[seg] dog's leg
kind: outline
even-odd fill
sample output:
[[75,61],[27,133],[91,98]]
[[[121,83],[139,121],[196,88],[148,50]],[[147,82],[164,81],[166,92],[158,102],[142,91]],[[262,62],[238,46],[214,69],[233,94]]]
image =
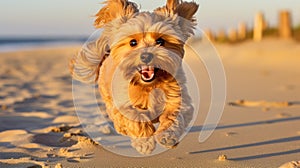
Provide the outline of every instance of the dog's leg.
[[166,87],[162,88],[162,90],[165,95],[165,103],[163,112],[162,112],[158,118],[160,123],[160,124],[156,132],[156,134],[158,134],[169,128],[176,120],[178,114],[179,114],[181,106],[181,100],[182,102],[180,88],[177,83],[178,82],[172,82],[174,83],[169,83]]
[[[168,128],[163,127],[161,130],[163,130],[163,131],[155,133],[156,135],[156,139],[158,143],[165,147],[170,148],[176,147],[176,146],[179,142],[180,138],[184,132],[191,121],[193,116],[193,113],[194,109],[191,103],[191,102],[190,98],[188,94],[183,94],[183,99],[181,104],[182,106],[179,113],[178,112],[177,117],[173,122]],[[161,122],[165,122],[166,121],[161,120]],[[168,121],[166,122],[167,124],[168,122]]]
[[182,114],[185,124],[185,129],[189,125],[194,116],[194,107],[193,107],[191,98],[188,93],[186,86],[182,86],[182,101],[180,111],[181,115]]
[[184,130],[184,126],[185,126],[183,117],[180,113],[181,98],[179,92],[179,96],[174,96],[170,97],[169,95],[174,95],[178,94],[178,92],[170,93],[170,89],[169,91],[166,95],[166,101],[163,113],[158,117],[160,124],[156,132],[155,133],[158,143],[168,148],[171,148],[175,146],[178,142],[180,136]]
[[116,109],[115,108],[113,112],[114,116],[114,125],[117,132],[121,134],[130,136],[131,138],[131,143],[132,147],[136,149],[139,153],[144,154],[150,154],[155,148],[156,144],[155,139],[153,135],[155,131],[155,129],[152,122],[150,121],[148,116],[142,114],[136,109],[131,106],[127,106],[129,107],[121,107],[120,110],[127,115],[123,115],[119,110]]
[[160,125],[155,134],[156,134],[156,138],[158,142],[159,143],[164,146],[168,148],[171,148],[177,145],[182,134],[184,133],[185,129],[189,124],[192,119],[193,115],[193,107],[191,103],[191,99],[188,94],[186,86],[182,85],[181,88],[181,92],[178,92],[178,85],[175,86],[175,88],[173,84],[173,91],[172,89],[168,89],[165,93],[166,93],[166,102],[165,107],[163,112],[160,116],[159,119]]
[[155,127],[154,127],[152,122],[147,115],[144,114],[139,111],[131,106],[126,106],[128,107],[121,107],[119,112],[119,110],[115,108],[114,108],[112,117],[114,121],[114,125],[117,132],[121,134],[130,136],[131,137],[138,137],[138,138],[142,137],[146,137],[146,138],[150,137],[154,134],[155,130]]
[[172,148],[176,147],[179,142],[181,135],[184,133],[185,129],[185,124],[184,119],[181,113],[180,112],[177,116],[176,120],[174,121],[172,125],[162,132],[159,133],[155,135],[156,139],[157,142],[161,145],[167,148]]

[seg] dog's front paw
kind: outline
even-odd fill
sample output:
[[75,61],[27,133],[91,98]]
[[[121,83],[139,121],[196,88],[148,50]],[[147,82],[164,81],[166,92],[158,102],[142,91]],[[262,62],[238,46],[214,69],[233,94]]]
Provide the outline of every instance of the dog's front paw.
[[134,138],[131,139],[131,143],[132,147],[133,147],[140,153],[145,155],[150,154],[151,154],[154,149],[155,149],[156,145],[156,144],[155,140],[153,136],[150,137]]
[[169,126],[170,121],[168,120],[163,120],[165,121],[161,123],[159,127],[155,133],[155,137],[157,142],[161,145],[166,148],[175,148],[179,143],[179,141],[184,132],[185,128],[184,127],[184,120],[183,116],[179,113],[177,116],[177,119]]
[[155,136],[156,137],[156,141],[162,146],[166,148],[175,148],[179,143],[178,135],[177,137],[176,134],[172,131],[165,131],[161,133],[160,133]]

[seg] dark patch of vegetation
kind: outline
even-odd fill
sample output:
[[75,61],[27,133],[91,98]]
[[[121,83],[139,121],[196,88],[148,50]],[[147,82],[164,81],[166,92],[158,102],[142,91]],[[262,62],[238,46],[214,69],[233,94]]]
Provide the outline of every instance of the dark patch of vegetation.
[[279,37],[279,32],[277,28],[267,28],[267,29],[263,31],[263,37]]
[[[238,39],[234,41],[231,41],[228,37],[228,35],[225,36],[220,38],[221,37],[216,37],[215,40],[215,42],[220,43],[227,43],[234,44],[242,42],[253,39],[253,30],[248,30],[246,34],[246,38],[244,40]],[[279,29],[274,27],[270,27],[263,31],[263,38],[269,37],[278,38],[280,37],[279,33]],[[294,28],[293,28],[292,32],[292,36],[296,41],[300,42],[300,25],[299,25]]]
[[223,37],[216,37],[215,41],[219,43],[228,43],[229,41],[227,37],[225,36]]
[[300,41],[300,25],[299,25],[293,29],[293,36],[296,41]]
[[248,30],[246,34],[246,39],[253,39],[253,30]]

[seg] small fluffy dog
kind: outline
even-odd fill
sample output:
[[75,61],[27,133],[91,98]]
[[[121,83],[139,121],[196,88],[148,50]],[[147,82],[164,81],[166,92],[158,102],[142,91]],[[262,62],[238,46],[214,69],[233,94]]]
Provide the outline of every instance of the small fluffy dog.
[[[183,2],[179,0],[168,0],[165,6],[157,8],[152,12],[139,12],[136,4],[125,0],[107,0],[103,8],[96,14],[95,27],[104,29],[101,35],[95,42],[88,43],[70,62],[72,75],[75,79],[90,83],[97,82],[99,87],[100,94],[106,106],[106,112],[114,124],[114,128],[118,133],[131,137],[132,141],[132,146],[141,153],[148,154],[152,152],[157,142],[161,145],[167,148],[173,148],[178,144],[181,137],[193,116],[193,107],[185,85],[186,79],[182,67],[182,60],[184,56],[184,45],[188,38],[192,35],[195,24],[195,20],[194,15],[198,9],[198,5],[193,2]],[[123,104],[115,103],[114,93],[119,93],[118,88],[112,89],[112,85],[127,82],[127,94]],[[121,73],[116,74],[117,68]]]

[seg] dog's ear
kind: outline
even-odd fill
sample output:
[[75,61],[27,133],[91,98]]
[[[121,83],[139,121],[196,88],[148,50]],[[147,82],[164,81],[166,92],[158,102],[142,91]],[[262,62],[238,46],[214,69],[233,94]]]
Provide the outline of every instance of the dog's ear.
[[96,28],[100,28],[105,24],[117,18],[126,16],[127,17],[131,17],[133,14],[138,12],[138,9],[136,4],[132,2],[130,2],[126,0],[107,0],[107,1],[103,3],[106,4],[103,8],[99,10],[99,12],[95,15],[96,17],[96,21],[95,19],[94,25]]
[[186,19],[191,21],[195,21],[194,16],[197,11],[199,7],[199,5],[194,2],[183,2],[177,6],[175,12],[176,13],[180,16]]
[[98,80],[99,72],[101,66],[104,61],[109,55],[109,48],[106,44],[105,38],[101,38],[96,41],[91,42],[84,45],[79,53],[72,58],[69,63],[69,68],[72,75],[74,79],[78,80],[85,83],[94,83]]
[[[196,24],[195,21],[196,21],[195,16],[194,16],[197,11],[199,7],[195,2],[184,2],[181,0],[167,0],[167,2],[165,6],[155,9],[154,12],[160,15],[162,15],[168,17],[176,17],[176,19],[175,19],[177,23],[180,27],[182,36],[182,40],[185,41],[193,34],[194,34],[193,29],[194,29]],[[175,16],[180,16],[178,17]]]
[[180,0],[167,0],[166,6],[162,7],[156,9],[155,12],[163,14],[166,16],[172,16],[175,14],[176,14],[183,18],[193,22],[195,21],[194,16],[197,11],[199,7],[199,5],[194,2],[183,2]]

